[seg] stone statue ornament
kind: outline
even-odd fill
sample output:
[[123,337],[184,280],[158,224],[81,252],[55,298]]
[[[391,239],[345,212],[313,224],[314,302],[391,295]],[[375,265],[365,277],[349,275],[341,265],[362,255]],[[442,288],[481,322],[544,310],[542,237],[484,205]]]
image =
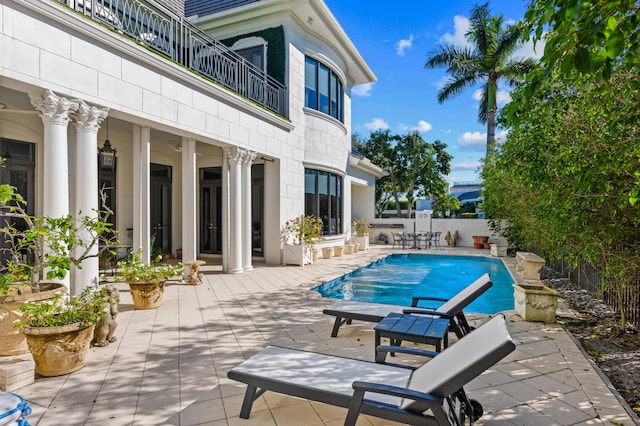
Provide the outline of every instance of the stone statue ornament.
[[114,286],[110,284],[103,286],[107,293],[105,298],[108,303],[107,307],[105,308],[106,316],[100,319],[95,327],[94,333],[94,337],[92,342],[94,346],[101,347],[107,346],[110,342],[114,342],[118,339],[114,335],[117,325],[116,318],[118,314],[119,290]]

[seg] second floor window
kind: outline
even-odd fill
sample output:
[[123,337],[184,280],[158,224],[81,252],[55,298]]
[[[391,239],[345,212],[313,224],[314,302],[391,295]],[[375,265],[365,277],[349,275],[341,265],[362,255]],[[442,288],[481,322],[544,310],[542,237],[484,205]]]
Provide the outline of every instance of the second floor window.
[[314,109],[331,116],[343,122],[344,121],[343,100],[344,100],[342,83],[336,74],[330,68],[310,57],[305,57],[305,106],[309,108]]

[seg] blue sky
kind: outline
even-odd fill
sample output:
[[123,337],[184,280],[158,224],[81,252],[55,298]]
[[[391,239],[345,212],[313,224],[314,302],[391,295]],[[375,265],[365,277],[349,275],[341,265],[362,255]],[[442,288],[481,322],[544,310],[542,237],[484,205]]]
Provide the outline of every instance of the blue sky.
[[[442,104],[437,102],[437,92],[447,77],[444,68],[425,70],[424,65],[428,54],[436,50],[440,42],[464,43],[470,9],[480,1],[447,1],[403,0],[393,3],[385,2],[383,7],[378,7],[376,2],[361,0],[324,0],[379,80],[375,84],[356,86],[352,93],[352,132],[368,137],[372,130],[388,128],[394,134],[405,134],[417,129],[428,143],[438,139],[448,145],[447,151],[453,156],[450,175],[446,178],[451,182],[477,181],[480,160],[485,154],[486,126],[478,122],[478,96],[475,89],[469,89]],[[494,0],[489,3],[492,15],[503,15],[506,22],[518,21],[525,15],[526,3],[520,0]],[[499,85],[499,107],[509,100],[508,87]],[[534,56],[533,48],[530,44],[518,51],[518,56]],[[497,129],[496,137],[504,136],[502,129]]]

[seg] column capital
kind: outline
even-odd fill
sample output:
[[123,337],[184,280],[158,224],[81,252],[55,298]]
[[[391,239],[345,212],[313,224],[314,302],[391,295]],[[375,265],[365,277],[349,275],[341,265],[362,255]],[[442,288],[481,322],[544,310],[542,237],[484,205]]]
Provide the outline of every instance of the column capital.
[[256,157],[257,156],[257,152],[256,151],[246,150],[246,149],[242,151],[244,151],[242,160],[245,165],[251,165],[251,164]]
[[242,161],[243,155],[244,150],[240,148],[236,147],[226,147],[228,148],[223,148],[223,152],[226,159],[233,162],[238,162]]
[[40,111],[40,116],[44,123],[48,123],[62,125],[67,125],[69,121],[69,115],[78,105],[78,101],[59,96],[54,93],[50,90],[46,90],[44,94],[45,95],[29,94],[32,104],[36,110]]
[[70,114],[74,121],[75,126],[78,131],[83,130],[97,133],[101,123],[108,115],[109,108],[100,108],[95,106],[91,106],[81,100],[80,100],[77,106],[77,109],[71,112]]

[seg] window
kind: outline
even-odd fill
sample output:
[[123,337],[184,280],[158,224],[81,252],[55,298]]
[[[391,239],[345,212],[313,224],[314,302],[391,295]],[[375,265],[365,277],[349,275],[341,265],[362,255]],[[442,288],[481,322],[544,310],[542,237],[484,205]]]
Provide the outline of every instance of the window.
[[317,110],[333,117],[341,121],[344,121],[343,108],[343,86],[338,77],[331,69],[312,58],[305,57],[305,106]]
[[322,235],[328,236],[342,234],[342,177],[336,174],[325,171],[310,169],[305,169],[305,214],[317,216],[322,219],[323,224]]
[[260,45],[262,46],[258,46],[240,50],[237,50],[236,53],[255,66],[261,70],[265,71],[264,51],[264,46]]

